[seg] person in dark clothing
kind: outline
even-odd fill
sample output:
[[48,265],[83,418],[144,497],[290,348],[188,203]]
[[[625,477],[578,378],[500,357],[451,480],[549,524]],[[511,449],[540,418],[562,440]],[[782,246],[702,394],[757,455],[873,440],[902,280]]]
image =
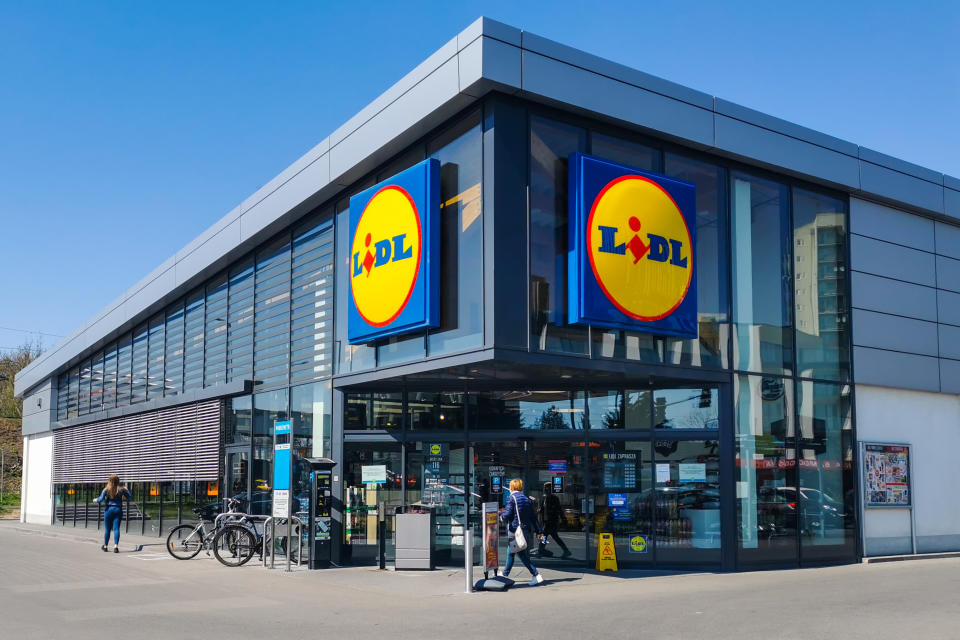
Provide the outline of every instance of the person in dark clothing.
[[544,496],[541,502],[541,517],[543,521],[544,533],[540,540],[538,552],[540,556],[550,556],[554,554],[546,549],[547,536],[552,537],[563,551],[561,558],[569,558],[572,554],[564,542],[559,536],[558,531],[562,513],[562,507],[559,499],[552,491],[552,483],[544,483]]
[[515,536],[518,528],[522,530],[524,538],[527,542],[527,547],[515,553],[508,547],[508,556],[504,571],[502,575],[507,577],[512,569],[516,556],[519,556],[521,561],[533,577],[528,585],[535,586],[543,582],[543,578],[531,561],[529,554],[530,546],[533,542],[534,531],[542,539],[542,529],[531,501],[523,492],[523,480],[516,478],[509,483],[510,495],[507,500],[506,507],[500,517],[507,524],[508,534]]
[[100,503],[105,502],[104,521],[104,543],[101,548],[104,553],[108,551],[109,536],[112,528],[114,536],[114,553],[119,553],[118,545],[120,532],[120,523],[122,516],[123,499],[132,500],[131,494],[120,482],[118,475],[114,474],[109,477],[107,484],[95,502]]

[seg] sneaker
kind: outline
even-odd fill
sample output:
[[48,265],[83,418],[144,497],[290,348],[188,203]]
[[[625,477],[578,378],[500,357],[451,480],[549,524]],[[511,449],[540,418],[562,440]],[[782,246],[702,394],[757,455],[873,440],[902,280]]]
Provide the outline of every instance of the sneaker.
[[108,552],[108,549],[107,545],[102,545],[101,548],[103,552]]
[[565,549],[563,553],[561,557],[561,558],[565,559],[572,556],[572,552],[568,549]]
[[530,586],[536,586],[542,583],[543,579],[542,575],[538,573],[538,574],[534,575],[531,580],[528,584]]
[[540,558],[541,557],[553,557],[555,554],[551,551],[545,548],[539,551]]
[[114,553],[119,553],[119,550],[117,546],[115,546],[113,550]]

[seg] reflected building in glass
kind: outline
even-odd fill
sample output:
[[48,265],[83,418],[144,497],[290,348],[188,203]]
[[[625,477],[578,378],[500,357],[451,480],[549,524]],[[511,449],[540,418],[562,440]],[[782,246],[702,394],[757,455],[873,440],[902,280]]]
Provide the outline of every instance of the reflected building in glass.
[[[124,515],[126,530],[162,536],[182,522],[213,515],[226,497],[240,497],[252,515],[273,513],[275,424],[290,420],[294,455],[292,504],[302,516],[308,507],[309,457],[333,460],[330,540],[335,563],[376,564],[382,542],[389,562],[395,555],[393,517],[398,509],[429,509],[434,514],[436,557],[441,564],[462,564],[467,529],[478,527],[483,502],[505,503],[510,479],[521,479],[550,538],[534,550],[543,566],[592,566],[601,534],[611,533],[620,567],[734,570],[854,562],[869,554],[960,549],[960,531],[931,505],[956,501],[931,475],[960,443],[960,287],[960,181],[599,59],[483,18],[342,127],[17,377],[16,392],[25,400],[25,520],[96,528],[100,515],[89,503],[108,473],[120,472],[138,504]],[[695,227],[696,337],[676,338],[647,330],[570,323],[571,154],[581,153],[694,186],[688,226]],[[439,325],[356,344],[350,343],[351,197],[428,159],[439,161],[439,243],[428,259],[439,266]],[[907,443],[926,461],[893,496],[910,495],[924,505],[911,538],[907,504],[883,512],[863,506],[859,445],[866,441]]]

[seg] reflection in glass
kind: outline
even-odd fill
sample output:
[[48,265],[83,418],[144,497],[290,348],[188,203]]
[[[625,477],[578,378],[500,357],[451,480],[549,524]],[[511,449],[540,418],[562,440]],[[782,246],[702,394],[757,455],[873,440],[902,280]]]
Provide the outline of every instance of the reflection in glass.
[[226,411],[225,444],[240,444],[249,443],[252,435],[252,424],[253,420],[252,409],[252,396],[239,396],[231,398],[226,401]]
[[[613,533],[618,563],[628,567],[650,566],[654,561],[653,543],[654,523],[654,493],[650,483],[651,476],[650,469],[651,448],[649,441],[610,441],[588,443],[592,495],[594,502],[594,513],[590,518],[590,541],[591,551],[597,549],[600,533]],[[642,545],[635,539],[637,535],[643,539]],[[632,550],[641,547],[642,553]]]
[[591,136],[591,155],[633,168],[654,172],[659,171],[659,151],[653,148],[630,141],[594,132]]
[[344,430],[399,430],[402,425],[402,393],[352,393],[345,396]]
[[793,413],[793,387],[788,379],[750,375],[735,376],[736,451],[737,479],[738,558],[741,565],[797,561],[797,502],[793,500],[797,484],[797,463],[794,446],[796,436]]
[[623,396],[620,390],[610,391],[588,391],[589,424],[591,429],[623,429],[623,419],[621,401]]
[[654,426],[659,429],[719,429],[719,401],[718,388],[680,388],[660,389],[654,390]]
[[538,351],[551,351],[587,354],[588,327],[565,325],[566,313],[566,266],[568,243],[568,204],[567,200],[568,156],[573,152],[586,150],[586,132],[582,129],[534,116],[530,123],[530,228],[531,326],[531,348]]
[[652,392],[649,390],[630,390],[628,389],[625,394],[625,429],[650,429],[652,426]]
[[347,328],[350,262],[349,213],[349,199],[343,199],[336,204],[337,211],[335,229],[336,238],[335,247],[336,258],[334,270],[335,287],[334,292],[334,304],[336,343],[336,364],[338,373],[355,372],[373,368],[376,364],[376,347],[364,344],[352,345],[348,343]]
[[476,411],[476,419],[471,421],[471,428],[484,429],[507,429],[558,430],[583,429],[585,425],[585,414],[583,392],[543,391],[526,391],[486,392],[475,394],[476,404],[470,407]]
[[428,145],[428,154],[441,162],[441,327],[428,335],[428,354],[432,356],[480,346],[483,340],[483,271],[482,148],[482,129],[479,110]]
[[721,543],[719,441],[714,440],[655,441],[656,523],[656,549],[658,562],[677,564],[688,563],[692,564],[719,563]]
[[[347,546],[345,552],[353,563],[376,562],[378,539],[378,505],[382,502],[385,506],[387,519],[386,534],[386,549],[388,559],[395,556],[394,549],[392,518],[396,506],[402,505],[402,489],[404,476],[400,443],[361,444],[357,443],[345,443],[344,448],[343,470],[344,540]],[[363,467],[385,467],[386,481],[381,483],[363,482]]]
[[853,467],[854,446],[850,386],[799,380],[797,384],[799,412],[799,491],[791,496],[798,505],[800,521],[802,560],[809,561],[851,558],[855,552],[856,489]]
[[408,428],[413,430],[426,431],[440,431],[463,430],[465,425],[464,394],[456,393],[409,392],[408,397]]
[[844,201],[795,187],[793,194],[794,291],[798,369],[798,376],[847,381],[849,377],[849,336],[847,288],[846,237],[846,205]]
[[463,562],[463,552],[466,522],[465,477],[465,451],[463,443],[436,443],[417,441],[407,446],[406,493],[407,504],[421,504],[430,506],[434,512],[436,523],[434,543],[438,562],[445,563]]
[[306,442],[306,438],[310,438],[311,450],[304,455],[315,457],[333,457],[330,443],[331,435],[332,412],[331,401],[331,384],[329,380],[291,388],[291,416],[296,439]]
[[737,369],[776,374],[790,374],[792,369],[793,342],[791,299],[790,231],[789,226],[787,189],[784,185],[738,173],[732,173],[731,184],[733,241],[732,245],[734,290],[735,354],[734,364]]

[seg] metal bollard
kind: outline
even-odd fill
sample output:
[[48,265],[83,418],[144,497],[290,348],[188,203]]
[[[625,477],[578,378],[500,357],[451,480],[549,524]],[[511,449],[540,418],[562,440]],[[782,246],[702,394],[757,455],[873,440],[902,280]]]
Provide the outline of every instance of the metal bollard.
[[464,547],[465,565],[465,593],[472,593],[473,589],[473,531],[470,526],[465,529]]

